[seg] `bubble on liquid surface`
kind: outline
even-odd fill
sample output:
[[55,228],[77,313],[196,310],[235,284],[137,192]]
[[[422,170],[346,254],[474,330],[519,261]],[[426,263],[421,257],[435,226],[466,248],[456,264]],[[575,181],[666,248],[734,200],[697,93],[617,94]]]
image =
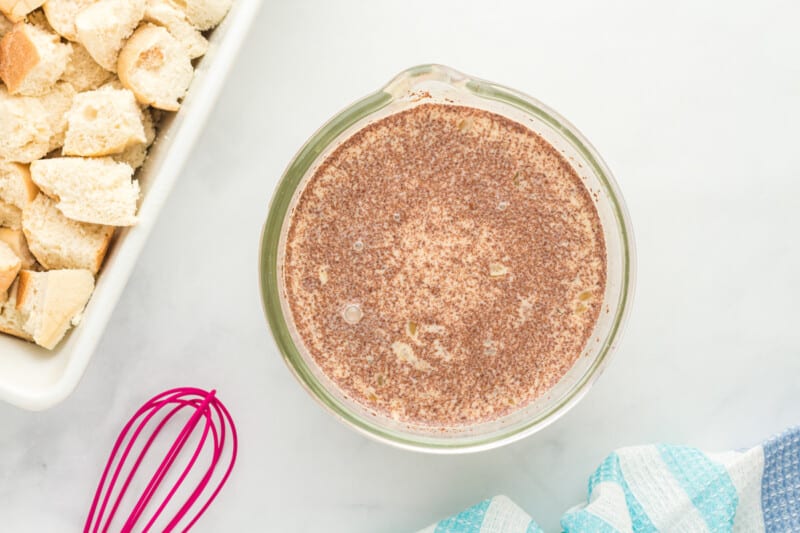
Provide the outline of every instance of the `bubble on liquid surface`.
[[360,239],[353,244],[354,251],[362,251],[364,248],[364,244]]
[[497,206],[497,209],[501,211],[503,211],[507,209],[509,205],[509,202],[507,201],[500,201]]
[[349,304],[345,306],[342,314],[345,321],[350,324],[356,324],[361,320],[363,316],[363,312],[359,304]]

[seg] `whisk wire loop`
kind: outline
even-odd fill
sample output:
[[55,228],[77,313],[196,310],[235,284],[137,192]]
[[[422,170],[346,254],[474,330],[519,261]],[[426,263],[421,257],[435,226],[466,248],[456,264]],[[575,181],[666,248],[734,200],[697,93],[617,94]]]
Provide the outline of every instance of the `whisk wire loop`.
[[[123,533],[132,532],[153,502],[169,473],[196,432],[200,435],[188,461],[141,531],[150,531],[164,514],[195,468],[202,469],[201,463],[206,460],[202,452],[210,447],[207,467],[199,471],[200,479],[174,513],[161,530],[170,533],[185,521],[182,531],[189,531],[212,503],[230,476],[238,451],[238,437],[233,419],[228,410],[217,397],[215,390],[207,391],[197,388],[183,387],[169,390],[155,396],[143,405],[124,426],[115,442],[93,498],[83,533],[108,533],[140,468],[162,432],[179,413],[188,409],[192,412],[160,462],[119,529]],[[152,425],[156,424],[138,452],[134,453],[135,445]],[[228,467],[220,475],[218,468],[224,460]],[[134,462],[123,476],[129,457]],[[211,491],[201,506],[203,494]],[[225,448],[229,440],[230,453]],[[218,481],[211,483],[217,473]],[[191,513],[200,504],[199,510]],[[116,490],[121,479],[121,486]]]

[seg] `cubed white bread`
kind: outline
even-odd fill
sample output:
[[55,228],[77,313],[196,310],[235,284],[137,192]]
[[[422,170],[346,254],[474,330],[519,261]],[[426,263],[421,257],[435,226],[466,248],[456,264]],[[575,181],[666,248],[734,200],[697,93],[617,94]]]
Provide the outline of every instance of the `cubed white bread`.
[[22,268],[27,269],[35,269],[36,261],[28,247],[27,242],[21,229],[15,229],[0,227],[0,242],[7,244],[20,259]]
[[95,0],[46,0],[43,5],[43,10],[50,25],[55,31],[65,38],[74,42],[78,41],[78,35],[75,26],[75,20],[78,14],[87,7],[95,2]]
[[208,51],[208,42],[202,34],[187,21],[185,13],[178,8],[168,0],[148,0],[143,20],[162,26],[168,30],[172,36],[182,44],[191,59],[203,56]]
[[41,6],[44,0],[0,0],[0,11],[12,22],[18,22],[24,19],[27,15]]
[[0,12],[0,39],[11,30],[14,24],[9,20]]
[[99,0],[81,11],[75,19],[75,25],[79,41],[87,50],[92,57],[100,66],[109,71],[115,72],[117,67],[117,60],[120,50],[128,37],[132,34],[144,15],[145,0]]
[[72,105],[72,101],[76,94],[75,90],[69,82],[57,82],[52,91],[39,98],[43,106],[47,112],[52,134],[49,145],[49,150],[52,151],[61,147],[64,143],[67,126],[67,114]]
[[123,85],[133,91],[139,102],[164,110],[175,111],[180,107],[179,101],[183,98],[194,74],[190,58],[183,46],[164,28],[147,23],[140,26],[126,43],[119,55],[118,70],[119,78]]
[[6,227],[20,230],[22,222],[22,211],[17,207],[9,203],[0,200],[0,227]]
[[61,79],[62,80],[71,84],[77,92],[82,92],[96,89],[110,80],[113,75],[112,73],[102,68],[91,56],[83,46],[77,43],[73,43],[73,52]]
[[22,263],[20,258],[14,252],[10,246],[3,242],[0,242],[0,293],[5,293],[9,288],[16,278],[21,268]]
[[0,85],[0,160],[28,163],[41,158],[48,153],[52,134],[48,114],[38,98],[9,95],[4,86]]
[[26,318],[24,328],[38,345],[50,350],[54,349],[70,328],[79,323],[84,309],[94,289],[94,276],[87,269],[78,270],[54,270],[46,272],[35,272],[26,270],[20,271],[16,307]]
[[86,269],[95,274],[100,269],[115,227],[84,223],[72,220],[64,216],[56,207],[54,202],[44,194],[40,194],[23,212],[22,225],[30,250],[39,263],[46,269]]
[[38,189],[32,180],[29,168],[29,165],[25,164],[0,161],[0,200],[10,204],[20,209],[25,208],[29,203],[35,199],[38,193]]
[[137,223],[136,208],[140,192],[138,181],[131,179],[134,170],[126,163],[119,163],[108,157],[100,158],[62,157],[45,159],[32,163],[31,168],[32,179],[44,193],[55,199],[58,210],[67,218],[82,222],[112,226],[128,226]]
[[4,298],[0,298],[3,302],[0,305],[0,332],[16,336],[28,341],[33,341],[32,337],[24,328],[27,318],[17,307],[18,280],[12,284]]
[[73,99],[72,106],[67,115],[68,126],[62,154],[95,157],[120,153],[130,146],[146,142],[142,113],[132,92],[126,89],[118,90],[110,88],[102,88],[97,90],[80,93]]
[[72,48],[69,43],[62,43],[56,34],[46,31],[32,24],[20,22],[0,40],[0,77],[6,85],[10,94],[30,96],[39,96],[49,92],[65,70]]
[[17,230],[21,228],[22,216],[22,210],[38,195],[38,189],[31,179],[28,165],[23,164],[0,161],[0,226]]
[[148,150],[154,141],[156,136],[156,129],[151,108],[145,108],[142,110],[143,120],[143,125],[146,139],[144,143],[138,143],[129,147],[119,154],[112,156],[116,161],[128,164],[132,169],[136,170],[144,164],[147,156]]
[[232,4],[232,0],[176,0],[176,4],[182,8],[186,14],[188,20],[193,26],[202,31],[208,30],[217,26],[223,19],[230,9]]

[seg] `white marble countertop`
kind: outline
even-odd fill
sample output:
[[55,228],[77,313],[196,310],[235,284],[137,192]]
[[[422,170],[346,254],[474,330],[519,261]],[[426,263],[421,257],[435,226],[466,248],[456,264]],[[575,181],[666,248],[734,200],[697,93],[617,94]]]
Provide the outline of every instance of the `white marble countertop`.
[[[231,481],[195,531],[315,531],[346,532],[411,531],[496,493],[506,493],[530,512],[548,530],[556,530],[559,514],[585,497],[586,478],[610,450],[626,444],[667,441],[715,449],[745,447],[800,420],[800,287],[800,155],[797,126],[800,121],[800,38],[796,30],[800,4],[788,2],[726,3],[680,1],[657,7],[633,2],[451,2],[267,1],[192,158],[164,210],[83,381],[69,399],[49,412],[31,413],[0,404],[0,530],[71,532],[80,529],[105,457],[125,417],[155,392],[178,384],[216,387],[235,415],[241,432],[241,456]],[[639,252],[639,279],[633,315],[616,358],[583,402],[553,426],[512,446],[478,455],[447,457],[412,454],[369,441],[331,419],[296,383],[277,354],[262,315],[257,282],[258,236],[277,177],[304,140],[330,115],[411,65],[436,61],[533,94],[562,113],[588,136],[610,165],[626,197],[634,223]]]

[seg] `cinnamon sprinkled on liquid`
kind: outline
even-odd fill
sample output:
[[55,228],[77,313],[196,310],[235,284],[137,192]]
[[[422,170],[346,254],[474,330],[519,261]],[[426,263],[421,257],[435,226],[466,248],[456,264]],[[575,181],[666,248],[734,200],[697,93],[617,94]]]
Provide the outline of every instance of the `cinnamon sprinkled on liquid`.
[[319,368],[346,394],[366,408],[404,422],[432,426],[456,426],[495,419],[521,407],[550,390],[580,356],[600,312],[606,280],[606,253],[599,218],[591,197],[576,172],[550,144],[524,126],[496,114],[472,108],[437,104],[422,104],[368,125],[343,142],[321,165],[304,188],[290,220],[283,272],[289,306],[297,332]]

